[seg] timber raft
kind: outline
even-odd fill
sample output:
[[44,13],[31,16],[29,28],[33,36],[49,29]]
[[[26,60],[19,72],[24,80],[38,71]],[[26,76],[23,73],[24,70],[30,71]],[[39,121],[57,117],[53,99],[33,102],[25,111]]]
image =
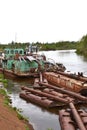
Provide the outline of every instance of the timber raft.
[[86,112],[83,110],[77,110],[75,106],[76,105],[83,103],[87,104],[87,97],[84,96],[79,93],[74,92],[69,90],[67,90],[64,88],[60,88],[60,87],[49,84],[46,79],[45,80],[40,72],[40,76],[39,80],[37,77],[35,80],[34,86],[35,87],[31,88],[24,86],[21,87],[22,91],[20,94],[20,97],[27,101],[31,102],[42,107],[43,107],[51,109],[56,107],[56,108],[60,106],[68,106],[69,109],[64,109],[60,110],[58,116],[59,114],[59,120],[61,128],[61,130],[86,130],[87,128],[87,112]]

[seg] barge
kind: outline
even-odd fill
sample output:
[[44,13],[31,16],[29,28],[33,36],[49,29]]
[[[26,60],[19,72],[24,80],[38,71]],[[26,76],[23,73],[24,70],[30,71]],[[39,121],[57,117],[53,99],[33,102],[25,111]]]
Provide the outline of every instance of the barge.
[[79,79],[75,78],[74,78],[64,75],[65,74],[60,74],[63,72],[58,73],[50,72],[44,72],[43,74],[44,78],[46,78],[49,83],[59,87],[61,87],[67,90],[73,91],[79,93],[81,93],[83,95],[87,95],[87,79],[86,81],[87,78],[84,79],[86,80],[82,80],[83,78],[81,79],[77,78]]

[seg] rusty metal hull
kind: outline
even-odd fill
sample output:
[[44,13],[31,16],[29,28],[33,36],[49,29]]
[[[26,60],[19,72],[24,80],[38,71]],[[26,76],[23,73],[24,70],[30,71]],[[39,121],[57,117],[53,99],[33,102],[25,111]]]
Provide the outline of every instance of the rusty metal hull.
[[39,77],[39,74],[37,73],[30,73],[30,71],[27,75],[26,73],[24,74],[20,73],[22,74],[16,73],[15,74],[12,70],[8,70],[1,68],[0,67],[0,72],[4,74],[6,76],[18,78],[30,78],[35,77],[33,78]]
[[81,92],[83,90],[87,90],[87,83],[80,80],[77,80],[63,75],[54,73],[55,72],[44,72],[43,76],[47,79],[48,82],[52,84],[60,87],[64,87],[65,89],[70,90],[76,92]]
[[61,74],[68,77],[78,80],[85,81],[83,82],[87,81],[87,77],[83,76],[83,73],[82,76],[80,72],[78,72],[78,75],[71,73],[63,72],[59,71],[56,73]]

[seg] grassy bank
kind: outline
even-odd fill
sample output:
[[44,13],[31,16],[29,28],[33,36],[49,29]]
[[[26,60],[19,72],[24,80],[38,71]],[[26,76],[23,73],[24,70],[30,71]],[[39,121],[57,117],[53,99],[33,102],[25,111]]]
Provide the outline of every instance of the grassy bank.
[[[2,78],[4,77],[0,75],[0,87],[1,85],[0,92],[0,123],[1,121],[0,129],[5,130],[11,130],[9,129],[14,130],[33,130],[33,128],[31,124],[29,124],[27,119],[21,115],[20,111],[16,108],[12,108],[11,104],[11,100],[7,93],[6,88],[5,89],[7,81],[7,80]],[[5,83],[5,87],[4,86]]]

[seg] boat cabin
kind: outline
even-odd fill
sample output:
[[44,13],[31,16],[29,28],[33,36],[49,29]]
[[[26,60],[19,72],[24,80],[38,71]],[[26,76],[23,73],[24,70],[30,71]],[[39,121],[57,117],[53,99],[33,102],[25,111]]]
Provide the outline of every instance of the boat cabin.
[[27,47],[26,50],[26,54],[28,54],[37,53],[39,50],[40,49],[36,46],[29,45],[28,49]]
[[[19,75],[25,76],[26,75],[30,75],[30,73],[37,73],[41,70],[39,69],[43,69],[44,68],[44,64],[43,57],[37,54],[27,55],[26,54],[26,50],[19,48],[18,49],[6,48],[4,52],[5,55],[3,60],[2,63],[2,68],[6,71],[11,71],[11,72],[16,74]],[[34,51],[36,50],[36,47],[32,48],[34,47],[32,46],[31,50]]]
[[16,49],[10,48],[6,48],[4,51],[6,59],[7,58],[13,58],[16,54],[23,55],[24,55],[24,49],[20,48]]

